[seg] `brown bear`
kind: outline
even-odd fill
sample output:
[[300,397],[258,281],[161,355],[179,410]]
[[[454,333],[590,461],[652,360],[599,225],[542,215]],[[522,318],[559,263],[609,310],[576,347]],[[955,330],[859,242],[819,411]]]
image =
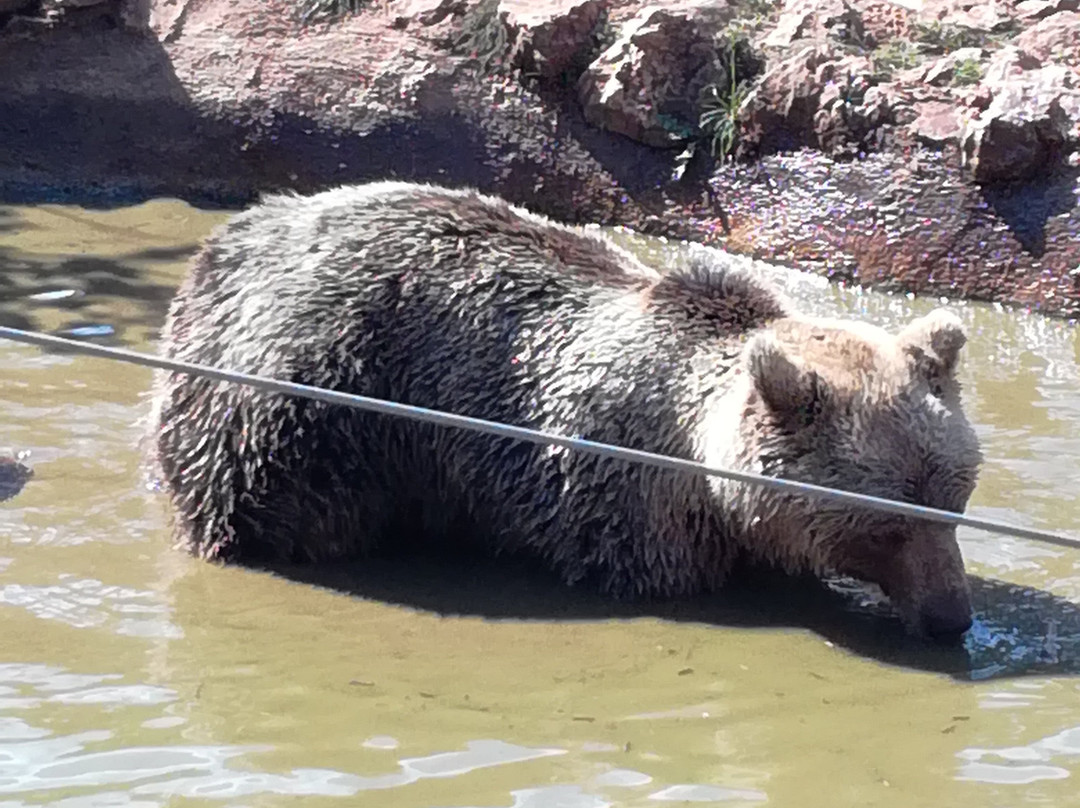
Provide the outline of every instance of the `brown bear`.
[[[277,195],[236,216],[207,239],[171,305],[161,348],[168,357],[493,420],[961,512],[974,488],[982,456],[963,410],[955,370],[965,334],[956,316],[939,309],[893,335],[871,324],[802,317],[757,274],[735,268],[722,252],[694,247],[660,274],[595,230],[569,228],[477,191],[379,181],[306,196]],[[180,539],[196,556],[253,563],[330,560],[430,543],[482,545],[491,551],[532,553],[568,583],[589,582],[613,596],[678,596],[721,586],[738,557],[792,571],[847,575],[881,585],[913,633],[956,637],[970,627],[972,606],[954,528],[805,496],[266,392],[183,374],[158,372],[154,390],[152,438],[155,473],[171,499]]]

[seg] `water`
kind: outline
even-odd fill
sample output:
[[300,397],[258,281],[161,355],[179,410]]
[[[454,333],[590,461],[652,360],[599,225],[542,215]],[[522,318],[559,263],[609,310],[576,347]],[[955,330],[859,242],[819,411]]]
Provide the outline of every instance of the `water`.
[[[547,579],[499,564],[380,563],[315,579],[212,567],[169,548],[163,504],[141,487],[137,447],[149,371],[0,342],[0,449],[30,449],[36,474],[19,496],[0,505],[0,808],[29,805],[77,808],[188,806],[338,805],[551,808],[692,804],[800,806],[1080,805],[1080,553],[962,530],[963,549],[973,575],[978,617],[964,649],[934,650],[905,640],[866,593],[848,592],[833,600],[783,584],[761,592],[637,611],[553,586]],[[162,200],[106,213],[68,207],[0,208],[0,322],[147,349],[190,252],[222,215]],[[958,306],[971,331],[963,367],[968,405],[988,458],[971,512],[1056,530],[1080,532],[1080,340],[1069,325],[980,306]],[[895,326],[936,304],[827,286],[817,278],[781,273],[778,279],[812,311],[864,317]],[[645,255],[669,247],[639,243]]]

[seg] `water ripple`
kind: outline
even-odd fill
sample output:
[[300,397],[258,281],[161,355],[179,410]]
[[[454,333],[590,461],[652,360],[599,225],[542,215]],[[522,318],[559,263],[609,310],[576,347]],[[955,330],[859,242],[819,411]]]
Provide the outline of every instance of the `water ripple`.
[[957,756],[963,761],[957,778],[961,780],[975,780],[988,783],[1017,785],[1028,784],[1043,780],[1056,780],[1068,778],[1070,774],[1069,770],[1060,766],[1050,765],[1053,760],[1060,757],[1075,759],[1080,756],[1080,725],[1038,740],[1028,745],[996,748],[983,748],[971,747],[960,752]]
[[131,636],[165,638],[183,637],[183,631],[164,617],[149,619],[126,616],[133,614],[164,615],[168,611],[154,592],[110,585],[95,579],[81,579],[66,573],[58,576],[63,583],[47,586],[9,583],[0,588],[0,603],[23,608],[41,619],[56,620],[76,628],[91,628],[109,625],[115,633]]

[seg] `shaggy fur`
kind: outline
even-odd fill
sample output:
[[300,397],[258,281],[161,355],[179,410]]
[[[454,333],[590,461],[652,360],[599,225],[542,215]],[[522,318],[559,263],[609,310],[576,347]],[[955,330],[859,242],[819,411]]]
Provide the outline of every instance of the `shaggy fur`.
[[[180,359],[961,511],[974,487],[980,451],[961,409],[954,369],[965,336],[956,317],[939,310],[894,335],[867,324],[799,318],[771,287],[702,247],[662,277],[599,234],[571,229],[474,191],[385,182],[304,196],[276,196],[235,217],[207,240],[170,308],[162,353]],[[848,573],[883,585],[912,630],[945,633],[965,629],[971,619],[967,582],[952,529],[732,483],[257,391],[177,374],[157,374],[152,418],[155,468],[173,502],[180,539],[198,556],[226,561],[329,560],[423,544],[478,543],[493,551],[528,552],[544,560],[568,583],[588,581],[614,596],[690,594],[720,586],[739,553],[795,571]]]

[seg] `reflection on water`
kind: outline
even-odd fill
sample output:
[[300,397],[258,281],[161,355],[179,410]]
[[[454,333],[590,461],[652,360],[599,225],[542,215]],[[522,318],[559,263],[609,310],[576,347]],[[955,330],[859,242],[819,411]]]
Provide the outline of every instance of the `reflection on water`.
[[[156,593],[106,585],[96,580],[73,580],[73,575],[65,573],[57,576],[59,583],[49,586],[38,586],[13,583],[0,587],[0,603],[22,607],[42,619],[57,620],[78,628],[110,626],[116,633],[137,636],[182,637],[182,630],[167,620],[167,606],[159,602]],[[130,615],[156,615],[151,617]]]
[[269,793],[302,796],[350,796],[366,791],[401,787],[425,778],[453,777],[489,767],[563,754],[565,750],[528,748],[496,741],[471,741],[467,750],[398,761],[399,771],[381,776],[367,777],[321,769],[297,769],[286,775],[245,772],[228,768],[227,762],[255,747],[159,746],[130,747],[98,752],[86,751],[86,745],[110,739],[111,732],[89,732],[58,738],[41,738],[32,727],[22,725],[23,736],[13,742],[0,744],[0,793],[16,793],[83,786],[108,787],[151,780],[129,788],[134,796],[233,798]]
[[[850,584],[754,579],[718,597],[693,602],[628,606],[559,587],[541,573],[487,560],[389,562],[264,572],[212,567],[170,550],[163,504],[141,487],[137,447],[149,373],[140,369],[0,342],[0,451],[30,450],[34,475],[0,510],[0,808],[32,804],[78,808],[188,805],[360,804],[449,808],[589,808],[675,804],[760,805],[1079,805],[1080,743],[1080,553],[962,529],[962,547],[973,574],[977,619],[963,646],[942,650],[906,638],[878,593]],[[0,322],[147,348],[188,255],[222,215],[162,201],[107,213],[49,206],[0,210]],[[962,371],[971,414],[986,449],[987,466],[971,507],[976,514],[1070,533],[1080,526],[1080,344],[1075,327],[984,306],[954,304],[972,334]],[[760,265],[806,310],[863,317],[897,328],[936,301],[870,294]],[[624,237],[658,263],[674,246]]]
[[[174,288],[174,278],[168,271],[194,251],[198,238],[192,229],[211,216],[187,213],[183,207],[166,204],[149,204],[133,209],[122,223],[114,224],[55,205],[23,210],[19,217],[0,207],[0,324],[11,327],[52,331],[75,338],[118,338],[129,343],[150,339],[162,321]],[[17,232],[17,247],[5,244],[5,233]]]
[[1041,739],[1025,746],[993,749],[968,748],[958,755],[964,762],[958,778],[1005,784],[1020,784],[1033,783],[1040,780],[1058,780],[1070,777],[1070,770],[1060,766],[1047,765],[1056,759],[1064,758],[1064,762],[1074,762],[1080,758],[1080,726]]

